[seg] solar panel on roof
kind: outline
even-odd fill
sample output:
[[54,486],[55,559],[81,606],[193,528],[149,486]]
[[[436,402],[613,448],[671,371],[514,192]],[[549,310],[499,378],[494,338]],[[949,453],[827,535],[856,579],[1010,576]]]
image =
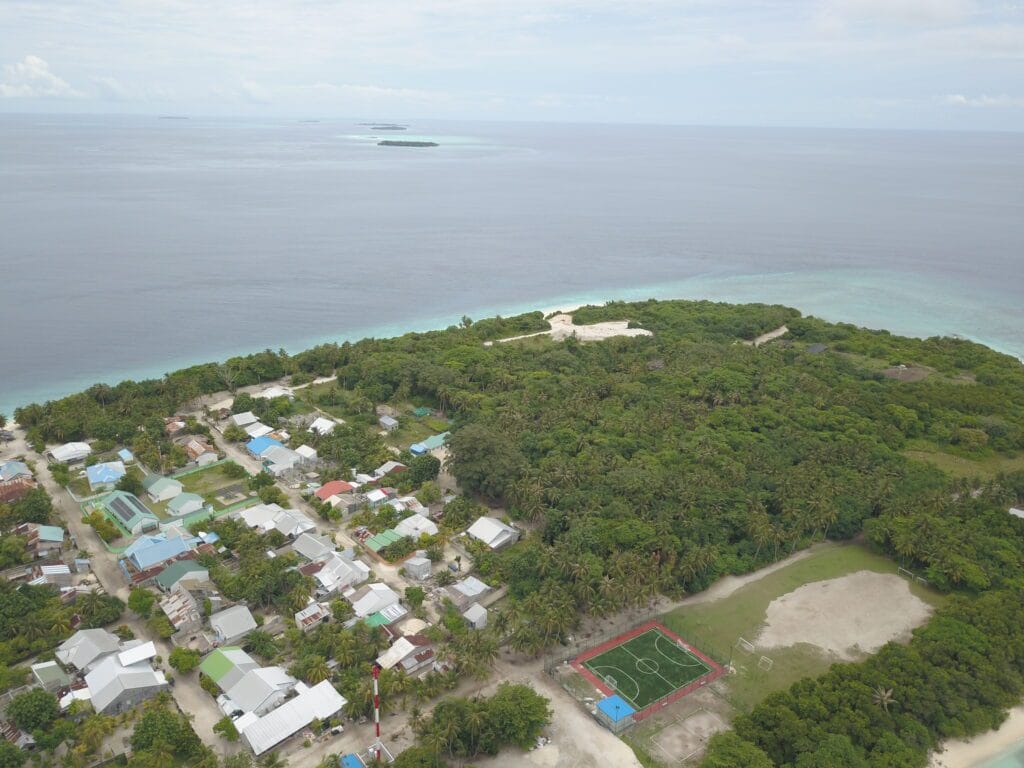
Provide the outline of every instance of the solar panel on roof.
[[120,518],[123,523],[128,524],[136,515],[135,511],[129,506],[123,498],[119,497],[113,500],[109,505],[112,511]]

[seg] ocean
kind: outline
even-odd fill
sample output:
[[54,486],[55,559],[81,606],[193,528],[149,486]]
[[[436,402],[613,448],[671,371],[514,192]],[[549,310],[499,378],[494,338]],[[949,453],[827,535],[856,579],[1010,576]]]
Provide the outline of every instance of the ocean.
[[[95,382],[156,376],[185,365],[267,348],[299,350],[315,343],[445,327],[461,319],[615,298],[701,298],[785,303],[817,316],[915,335],[957,334],[1024,357],[1024,134],[416,122],[403,132],[382,132],[358,121],[162,119],[156,117],[0,115],[0,412],[81,389]],[[384,138],[437,142],[430,148],[377,146]]]

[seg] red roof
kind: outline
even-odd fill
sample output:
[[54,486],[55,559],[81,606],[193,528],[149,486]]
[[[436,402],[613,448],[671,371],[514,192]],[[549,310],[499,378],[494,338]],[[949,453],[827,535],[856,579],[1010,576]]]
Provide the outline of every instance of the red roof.
[[19,500],[30,490],[36,488],[36,482],[31,478],[22,476],[0,484],[0,502],[13,502]]
[[334,480],[325,484],[314,493],[322,501],[326,501],[329,497],[352,491],[354,486],[346,482],[338,480]]

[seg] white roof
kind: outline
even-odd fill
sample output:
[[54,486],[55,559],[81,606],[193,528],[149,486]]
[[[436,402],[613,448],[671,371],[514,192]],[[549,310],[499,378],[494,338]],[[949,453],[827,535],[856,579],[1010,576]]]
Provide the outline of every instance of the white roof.
[[295,451],[283,446],[272,445],[259,455],[261,459],[276,465],[284,465],[289,467],[301,461],[301,456]]
[[307,445],[302,445],[295,449],[295,452],[305,459],[315,459],[318,455],[315,449]]
[[355,614],[361,619],[399,602],[399,595],[384,583],[375,583],[366,586],[356,594],[360,596],[352,603]]
[[475,602],[464,612],[463,616],[472,623],[474,623],[487,616],[487,609]]
[[311,561],[320,558],[335,549],[334,544],[329,537],[319,536],[307,533],[303,533],[296,539],[292,545],[293,550]]
[[415,539],[419,539],[421,535],[425,533],[431,536],[436,536],[439,532],[438,526],[434,522],[427,518],[417,514],[414,514],[402,520],[395,526],[394,530],[403,536],[408,536]]
[[399,468],[403,468],[406,466],[400,462],[392,460],[390,460],[374,470],[375,477],[379,478],[384,476]]
[[1013,507],[1009,509],[1009,513],[1014,516],[1024,519],[1024,509]]
[[452,585],[452,588],[458,591],[468,597],[476,597],[489,591],[490,587],[479,579],[473,576],[469,576],[464,579]]
[[118,661],[121,665],[127,667],[151,659],[157,655],[155,644],[151,641],[138,643],[117,654]]
[[244,428],[245,432],[252,438],[262,437],[269,434],[273,431],[273,428],[258,421],[248,425]]
[[322,417],[318,417],[309,425],[309,431],[316,432],[321,435],[326,435],[332,432],[337,425],[334,421]]
[[248,411],[243,413],[235,414],[230,417],[230,421],[235,425],[243,427],[258,422],[258,418],[250,411]]
[[117,637],[103,629],[87,629],[78,631],[58,647],[55,655],[59,661],[66,665],[71,666],[79,670],[83,670],[97,658],[115,651],[119,648],[120,642]]
[[256,755],[260,755],[307,726],[316,719],[324,720],[339,712],[347,702],[337,691],[329,681],[325,680],[310,688],[300,683],[295,687],[299,694],[262,717],[254,720],[240,718],[236,723],[246,741]]
[[303,621],[308,618],[326,616],[330,613],[324,605],[316,602],[311,602],[309,605],[294,614],[295,623],[301,628]]
[[369,567],[357,560],[353,561],[345,558],[338,552],[332,552],[324,562],[323,567],[314,574],[314,578],[328,592],[348,587],[365,581],[369,575]]
[[50,453],[57,461],[62,462],[75,461],[86,457],[91,454],[92,450],[88,444],[83,442],[70,442],[52,449]]
[[365,494],[367,501],[372,502],[381,501],[387,498],[387,493],[380,489],[373,489]]
[[399,637],[391,647],[377,658],[377,663],[384,669],[390,669],[399,663],[405,658],[417,650],[417,646],[413,645],[406,637]]
[[278,504],[260,504],[240,511],[237,516],[248,526],[252,528],[258,528],[264,532],[275,529],[287,536],[297,536],[302,533],[315,530],[316,525],[309,517],[299,510],[291,509],[282,509]]
[[492,548],[498,548],[517,536],[516,530],[492,517],[482,516],[467,530],[469,535],[483,542]]
[[94,709],[101,714],[123,691],[166,685],[166,679],[162,672],[156,671],[146,662],[126,666],[119,663],[117,656],[109,656],[90,672],[85,677]]
[[280,695],[289,690],[298,682],[281,667],[269,667],[252,669],[226,691],[227,696],[241,709],[245,712],[257,711],[276,695]]
[[288,397],[290,398],[294,396],[292,390],[278,385],[273,385],[258,393],[252,395],[252,397],[259,399],[271,399],[279,397]]
[[242,605],[237,605],[211,615],[209,619],[211,627],[217,632],[219,636],[227,640],[235,638],[257,627],[256,623],[251,613],[247,607]]

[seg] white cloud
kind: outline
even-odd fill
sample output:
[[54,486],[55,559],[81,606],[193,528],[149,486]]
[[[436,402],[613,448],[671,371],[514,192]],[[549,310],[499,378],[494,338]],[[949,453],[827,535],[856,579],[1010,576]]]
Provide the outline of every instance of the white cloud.
[[22,61],[4,66],[4,76],[0,86],[0,97],[7,98],[80,98],[83,94],[73,88],[65,81],[50,71],[48,63],[40,57],[28,54]]
[[844,27],[849,23],[871,22],[907,25],[945,25],[963,22],[975,12],[975,4],[970,0],[828,0],[821,11],[822,17],[836,27]]
[[1017,108],[1024,107],[1024,98],[1014,97],[1005,94],[993,96],[989,95],[981,95],[972,97],[961,94],[948,94],[942,99],[942,103],[949,106],[966,107],[999,108]]

